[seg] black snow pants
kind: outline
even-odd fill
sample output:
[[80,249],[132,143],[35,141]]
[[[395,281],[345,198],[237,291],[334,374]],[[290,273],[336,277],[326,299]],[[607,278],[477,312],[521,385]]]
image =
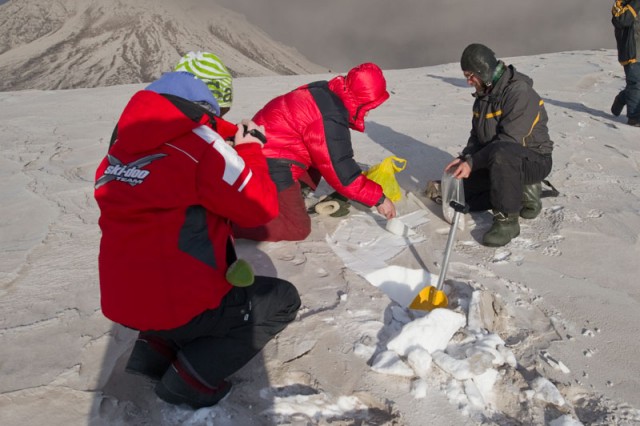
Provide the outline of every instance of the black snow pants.
[[153,331],[145,331],[144,335],[154,335],[169,342],[178,349],[177,358],[180,362],[196,379],[212,387],[238,370],[248,362],[275,336],[294,320],[301,303],[298,292],[294,286],[287,281],[275,277],[256,276],[254,284],[248,287],[234,287],[224,298],[218,308],[204,312],[183,326],[171,330]]
[[482,157],[487,160],[487,164],[473,170],[469,177],[463,180],[465,196],[465,200],[469,206],[471,211],[480,211],[492,209],[505,213],[518,213],[522,207],[523,185],[527,185],[540,182],[548,176],[552,167],[552,155],[544,155],[512,142],[493,142],[482,149]]

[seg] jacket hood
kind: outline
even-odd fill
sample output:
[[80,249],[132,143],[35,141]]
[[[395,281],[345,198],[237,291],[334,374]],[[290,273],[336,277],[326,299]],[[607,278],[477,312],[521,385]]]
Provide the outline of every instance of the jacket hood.
[[389,98],[389,94],[386,89],[386,81],[381,70],[376,64],[370,63],[364,63],[350,70],[346,77],[340,76],[334,78],[329,81],[329,87],[343,102],[349,114],[349,124],[351,128],[360,132],[364,131],[364,119],[367,112],[377,107]]
[[124,109],[118,122],[118,132],[117,143],[113,146],[132,154],[140,153],[154,149],[179,136],[189,132],[200,124],[188,117],[168,99],[161,95],[146,89],[135,93]]
[[520,80],[525,82],[528,86],[533,87],[533,80],[528,76],[517,71],[513,65],[509,65],[507,69],[509,73],[511,76],[510,80]]

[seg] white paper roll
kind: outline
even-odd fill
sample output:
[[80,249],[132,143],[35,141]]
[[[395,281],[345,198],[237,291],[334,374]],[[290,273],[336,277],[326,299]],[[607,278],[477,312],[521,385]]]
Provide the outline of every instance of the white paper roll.
[[407,236],[409,232],[409,228],[398,218],[392,218],[387,221],[385,228],[388,231],[396,235],[401,236]]
[[316,213],[327,216],[332,214],[336,212],[340,208],[340,204],[336,201],[328,201],[324,202],[321,202],[317,204],[316,203],[315,209]]

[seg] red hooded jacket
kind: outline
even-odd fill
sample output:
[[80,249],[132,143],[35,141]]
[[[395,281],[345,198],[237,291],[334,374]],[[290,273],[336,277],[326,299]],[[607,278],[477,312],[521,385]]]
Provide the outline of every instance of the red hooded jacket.
[[306,85],[272,100],[254,116],[254,121],[265,126],[269,142],[264,146],[264,153],[268,158],[290,160],[293,180],[298,180],[309,167],[317,169],[330,186],[346,197],[369,206],[375,205],[383,194],[381,186],[362,175],[362,171],[354,159],[349,128],[359,131],[364,131],[364,120],[366,113],[382,104],[390,96],[386,90],[386,82],[379,67],[371,63],[366,63],[354,68],[345,77],[339,76],[327,81],[316,82]]
[[207,309],[216,308],[231,286],[225,279],[227,268],[235,259],[229,219],[244,226],[259,226],[271,220],[278,214],[276,187],[269,178],[267,165],[259,144],[249,143],[232,148],[222,138],[234,134],[237,127],[205,113],[198,106],[182,99],[144,90],[133,96],[124,110],[118,123],[117,139],[98,168],[96,174],[95,196],[101,211],[99,222],[102,232],[99,260],[101,303],[104,315],[116,322],[140,330],[163,330],[181,326]]

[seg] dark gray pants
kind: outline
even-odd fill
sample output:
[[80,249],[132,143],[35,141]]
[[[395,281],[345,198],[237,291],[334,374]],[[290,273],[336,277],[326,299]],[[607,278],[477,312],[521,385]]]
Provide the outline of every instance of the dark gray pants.
[[275,336],[294,320],[301,303],[296,288],[287,281],[272,277],[256,276],[254,285],[245,288],[235,287],[225,296],[218,308],[204,312],[185,325],[172,330],[146,331],[141,334],[157,336],[177,348],[177,358],[192,376],[208,386],[212,387],[238,370],[248,362]]
[[466,201],[472,211],[479,211],[493,209],[506,213],[515,213],[520,211],[522,207],[523,185],[540,182],[548,176],[552,167],[552,160],[551,155],[543,155],[515,143],[509,142],[493,142],[482,150],[488,150],[488,167],[475,170],[463,181]]
[[640,119],[640,63],[635,62],[624,66],[626,86],[624,90],[624,97],[627,109],[627,118],[636,120]]

